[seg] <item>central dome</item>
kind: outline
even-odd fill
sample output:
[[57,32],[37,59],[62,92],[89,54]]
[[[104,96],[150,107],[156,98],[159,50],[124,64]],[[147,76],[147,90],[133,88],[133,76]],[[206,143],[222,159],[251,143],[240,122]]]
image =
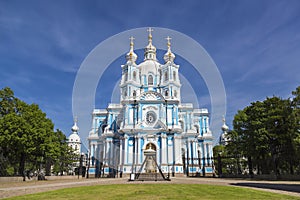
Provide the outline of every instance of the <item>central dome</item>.
[[144,52],[145,50],[144,56],[144,60],[156,60],[154,61],[158,60],[156,58],[156,48],[152,43],[152,36],[151,32],[153,31],[150,27],[148,30],[149,33],[148,38],[148,45],[145,47]]
[[153,75],[157,75],[159,72],[160,63],[155,60],[145,60],[145,61],[141,63],[138,65],[140,69],[141,75],[146,75],[150,73],[155,74]]

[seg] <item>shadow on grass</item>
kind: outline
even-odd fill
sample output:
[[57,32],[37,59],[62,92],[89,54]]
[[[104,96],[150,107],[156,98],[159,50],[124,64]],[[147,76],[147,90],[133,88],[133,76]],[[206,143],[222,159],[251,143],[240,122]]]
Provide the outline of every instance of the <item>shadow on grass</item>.
[[249,183],[243,182],[241,183],[231,183],[231,185],[240,186],[252,187],[256,188],[271,189],[276,190],[280,190],[284,191],[300,193],[300,184],[281,184],[263,183]]

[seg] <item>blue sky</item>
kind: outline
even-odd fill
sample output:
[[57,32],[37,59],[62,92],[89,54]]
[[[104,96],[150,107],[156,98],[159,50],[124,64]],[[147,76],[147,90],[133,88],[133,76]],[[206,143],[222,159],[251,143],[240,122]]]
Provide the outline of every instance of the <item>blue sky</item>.
[[[55,127],[61,129],[66,135],[70,135],[70,128],[73,124],[72,109],[72,90],[77,71],[85,58],[99,43],[109,37],[126,30],[141,27],[162,27],[171,29],[184,33],[202,45],[210,55],[218,67],[224,81],[227,97],[227,121],[229,125],[238,109],[242,109],[253,101],[262,100],[269,96],[275,95],[286,98],[291,96],[291,91],[300,85],[300,2],[296,0],[282,1],[273,1],[260,0],[248,1],[244,0],[196,1],[81,1],[42,1],[0,0],[0,88],[7,86],[14,90],[16,96],[28,103],[37,103],[48,116],[55,123]],[[121,56],[106,72],[106,77],[99,81],[106,84],[108,88],[97,91],[96,108],[105,108],[110,101],[109,94],[117,79],[106,78],[110,76],[121,77],[120,65],[126,60]],[[198,88],[201,107],[210,107],[209,95],[203,81],[200,77],[193,86]],[[192,76],[193,72],[184,61],[178,59],[182,72],[186,76]],[[155,30],[154,32],[154,46],[155,44]]]

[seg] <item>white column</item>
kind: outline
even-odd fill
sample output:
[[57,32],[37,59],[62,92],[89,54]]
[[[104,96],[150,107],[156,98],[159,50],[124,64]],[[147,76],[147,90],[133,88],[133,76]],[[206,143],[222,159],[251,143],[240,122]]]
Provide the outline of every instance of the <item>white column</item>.
[[[130,144],[130,146],[128,145],[128,150],[127,154],[128,164],[130,164],[130,166],[132,166],[133,158],[133,144]],[[128,142],[129,143],[130,140],[130,138],[128,138]]]
[[211,163],[210,156],[210,152],[209,145],[210,147],[209,143],[206,144],[207,152],[207,165],[210,165]]
[[202,133],[205,133],[205,122],[204,124],[205,120],[204,122],[204,116],[201,117],[202,123],[202,128],[201,126],[202,130]]
[[[103,156],[103,161],[102,159],[103,163],[104,164],[105,164],[106,154],[106,139],[104,140],[102,146],[103,144],[103,154],[102,152]],[[100,150],[101,152],[101,149]]]
[[106,149],[105,154],[106,154],[105,158],[106,156],[106,164],[109,165],[109,160],[110,156],[108,152],[109,152],[109,142],[107,139],[105,144],[106,148],[105,146]]
[[124,143],[125,143],[124,146],[124,164],[128,164],[128,152],[129,154],[128,149],[128,136],[125,136]]
[[206,123],[207,121],[206,127],[207,125],[207,131],[209,132],[210,129],[209,124],[209,117],[207,117]]
[[[196,141],[193,141],[193,155],[194,153],[193,157],[195,158],[198,158],[197,153],[197,145]],[[194,161],[194,163],[195,163],[195,162]]]
[[[173,153],[174,139],[173,141],[169,139],[173,139],[172,138],[168,138],[168,144],[167,142],[168,148],[168,160],[169,158],[168,162],[170,162],[167,164],[172,164],[173,160]],[[172,142],[172,146],[169,145],[169,141],[171,143]]]
[[[207,158],[206,153],[206,143],[203,143],[203,156],[202,161],[203,159],[205,163],[205,167],[207,164],[207,160],[206,156]],[[204,163],[203,162],[203,164],[204,164]]]
[[160,109],[159,118],[162,122],[163,120],[164,112],[164,108],[162,102],[160,105]]
[[175,147],[176,149],[175,141],[175,137],[173,134],[172,143],[173,141],[172,146],[172,164],[174,164],[176,160],[175,155]]
[[91,158],[93,155],[94,157],[96,152],[95,149],[95,144],[91,144]]
[[107,139],[106,144],[106,163],[108,166],[109,162],[109,156],[110,158],[109,152],[110,148],[109,150],[109,142]]
[[106,162],[108,166],[110,163],[110,153],[109,155],[110,149],[110,141],[106,141],[106,158],[107,162]]
[[[156,152],[157,162],[160,167],[162,162],[161,159],[162,154],[161,145],[159,147],[158,142],[159,139],[161,143],[161,138],[159,135],[158,138],[157,136],[155,140],[157,143],[157,154]],[[146,144],[146,139],[144,139],[144,144]],[[144,155],[143,157],[143,161],[145,159]]]
[[167,136],[163,135],[161,137],[161,143],[162,149],[161,147],[162,151],[161,155],[162,157],[161,156],[162,164],[166,164],[167,162],[167,156],[166,141],[166,137]]
[[140,136],[136,137],[138,138],[138,142],[137,157],[137,164],[141,164],[140,159],[141,155],[141,151],[142,147],[141,146],[141,137]]
[[[196,155],[200,156],[200,164],[202,167],[202,145],[201,147],[202,143],[199,143],[198,145],[198,149],[196,150],[199,150],[199,154]],[[199,163],[198,162],[198,164],[199,164]]]
[[[147,137],[145,136],[143,136],[143,145],[145,145],[147,142]],[[140,152],[142,152],[141,158],[141,162],[143,162],[145,158],[143,151]],[[159,152],[159,147],[157,147],[157,155]],[[143,146],[141,146],[141,150],[142,150]],[[158,157],[157,159],[159,159]]]
[[[173,104],[172,113],[172,127],[173,129],[175,124],[176,126],[176,113],[175,115],[176,112],[175,107]],[[174,140],[173,139],[173,141],[174,141]]]
[[191,173],[192,172],[192,173],[195,171],[192,171],[193,169],[195,166],[194,157],[195,159],[194,145],[194,140],[193,138],[190,142],[190,146],[191,150],[190,153],[191,151],[191,158],[190,156],[191,159],[191,163],[190,161],[191,165],[190,167],[192,167]]
[[175,146],[174,145],[175,151],[175,164],[179,164],[182,163],[181,154],[181,147],[182,149],[181,145],[180,138],[179,136],[174,136]]
[[134,154],[135,152],[135,163],[133,164],[137,165],[139,161],[139,155],[138,157],[139,151],[139,146],[140,148],[139,141],[139,137],[137,134],[135,137],[135,149],[134,147],[135,151]]
[[190,125],[190,129],[192,129],[192,122],[193,118],[192,120],[192,115],[193,114],[189,113],[189,119]]
[[119,165],[119,170],[122,171],[124,170],[122,168],[123,164],[123,156],[124,158],[123,151],[123,141],[125,140],[121,139],[120,142],[119,157],[119,162],[120,160]]
[[110,165],[114,166],[115,165],[114,152],[115,150],[113,146],[113,143],[110,139],[109,144],[110,148],[109,146],[110,153],[109,151],[110,155],[110,157],[109,161]]
[[[189,156],[190,159],[192,158],[192,153],[191,140],[188,140]],[[192,162],[190,161],[190,165]]]
[[[100,145],[98,142],[95,146],[94,151],[94,157],[100,161],[101,157],[101,150]],[[95,166],[96,162],[96,160],[94,164]]]

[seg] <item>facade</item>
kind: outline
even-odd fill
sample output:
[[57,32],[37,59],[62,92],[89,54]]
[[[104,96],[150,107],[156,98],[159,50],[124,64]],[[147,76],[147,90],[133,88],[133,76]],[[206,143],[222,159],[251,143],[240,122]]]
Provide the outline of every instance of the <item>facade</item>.
[[[94,174],[100,176],[115,175],[118,171],[121,174],[156,171],[160,168],[163,173],[182,174],[190,173],[207,174],[213,174],[212,148],[213,142],[212,134],[209,128],[209,114],[207,109],[195,109],[191,103],[181,103],[181,85],[179,77],[179,70],[180,66],[174,63],[175,56],[171,50],[170,37],[167,38],[167,45],[168,49],[163,58],[165,63],[161,64],[156,57],[156,49],[152,42],[152,30],[149,28],[148,43],[144,50],[144,61],[139,64],[136,63],[137,57],[134,51],[133,37],[130,38],[130,49],[126,56],[126,63],[121,66],[122,76],[120,87],[121,95],[119,104],[109,104],[106,109],[94,109],[92,115],[92,128],[88,137],[91,160],[89,168],[89,174]],[[150,152],[155,152],[155,162],[145,162],[145,153]],[[140,168],[144,162],[144,167]]]

